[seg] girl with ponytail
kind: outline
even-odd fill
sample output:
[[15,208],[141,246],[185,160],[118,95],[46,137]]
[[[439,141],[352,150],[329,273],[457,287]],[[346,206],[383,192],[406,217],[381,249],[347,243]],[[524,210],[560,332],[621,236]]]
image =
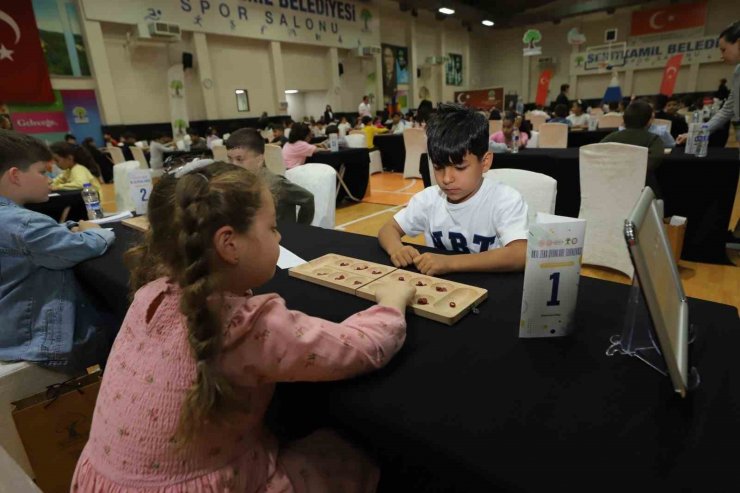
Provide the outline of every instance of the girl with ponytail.
[[415,290],[400,282],[377,289],[378,304],[337,324],[288,309],[279,294],[254,295],[251,290],[265,284],[274,274],[279,253],[280,235],[276,228],[274,200],[258,176],[242,168],[220,162],[163,177],[155,186],[149,204],[150,229],[143,244],[128,253],[127,261],[133,269],[132,286],[137,291],[112,350],[97,402],[89,439],[77,465],[72,491],[117,492],[262,491],[374,491],[379,476],[376,467],[357,449],[329,431],[321,431],[281,448],[262,423],[277,382],[345,379],[385,365],[405,341],[404,309]]

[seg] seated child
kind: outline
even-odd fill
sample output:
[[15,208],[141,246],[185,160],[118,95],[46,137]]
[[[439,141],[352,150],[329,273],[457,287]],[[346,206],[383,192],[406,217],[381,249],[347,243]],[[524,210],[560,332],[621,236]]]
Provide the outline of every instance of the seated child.
[[[429,159],[434,165],[434,173],[438,186],[429,187],[413,196],[407,207],[399,212],[382,227],[379,233],[380,244],[388,254],[396,267],[405,267],[412,264],[425,275],[437,275],[453,272],[466,272],[519,271],[524,268],[527,242],[527,206],[518,191],[506,185],[486,178],[482,175],[491,168],[493,156],[488,150],[488,120],[473,110],[457,105],[441,105],[437,113],[432,116],[427,127]],[[412,246],[402,244],[401,239],[404,235],[414,236],[424,232],[427,246],[434,245],[437,249],[467,254],[454,256],[429,253],[421,254]]]
[[[333,124],[326,127],[326,136],[329,137],[333,134],[337,134],[338,135],[337,139],[339,148],[343,148],[348,146],[345,136],[342,136],[339,131],[338,126]],[[329,141],[327,139],[327,145],[329,145]]]
[[52,154],[44,143],[27,135],[10,131],[0,131],[0,247],[0,361],[26,360],[68,372],[84,371],[86,367],[105,361],[112,338],[99,327],[98,316],[77,285],[72,269],[76,264],[104,253],[114,240],[114,233],[89,222],[59,224],[50,217],[24,208],[24,204],[48,201],[49,186],[45,171]]
[[566,105],[562,104],[555,105],[554,113],[554,117],[547,120],[547,123],[559,123],[566,124],[570,127],[572,125],[570,120],[567,119],[568,113],[568,109]]
[[[310,224],[314,216],[314,198],[311,192],[293,183],[283,176],[273,173],[265,166],[264,157],[265,144],[261,136],[256,130],[249,128],[243,128],[232,133],[226,141],[227,154],[230,163],[242,167],[260,175],[267,184],[275,197],[278,221],[285,221],[293,223]],[[299,208],[297,218],[295,207]]]
[[285,135],[285,127],[281,124],[274,124],[271,126],[273,133],[273,140],[269,143],[278,145],[282,147],[286,143],[288,142],[288,138]]
[[370,149],[374,148],[374,139],[375,135],[383,134],[389,132],[385,127],[379,128],[372,123],[372,119],[369,115],[362,118],[363,127],[362,130],[366,137],[366,144],[369,150]]
[[[489,137],[491,142],[506,144],[508,148],[513,148],[513,133],[514,129],[519,129],[519,125],[521,125],[522,120],[513,113],[511,112],[506,112],[502,122],[502,130],[496,132]],[[520,131],[518,148],[525,148],[528,141],[528,135],[526,132]]]
[[295,123],[292,127],[288,141],[283,147],[282,151],[283,159],[286,169],[290,169],[305,164],[307,157],[312,156],[316,151],[325,150],[325,145],[314,145],[309,143],[312,136],[309,126],[304,123]]
[[89,439],[79,459],[73,480],[73,491],[181,492],[190,491],[375,491],[379,472],[362,452],[330,431],[318,431],[296,442],[280,445],[263,424],[277,382],[335,380],[349,378],[384,366],[404,344],[406,329],[404,310],[416,291],[403,283],[388,283],[377,288],[378,304],[337,323],[288,309],[283,298],[274,293],[256,295],[252,293],[275,275],[280,239],[272,196],[257,174],[219,161],[176,178],[170,173],[155,185],[149,205],[150,231],[143,245],[130,252],[129,260],[138,267],[132,274],[132,288],[137,290],[115,344],[96,404]]
[[59,141],[51,144],[50,148],[53,158],[57,165],[62,171],[51,183],[51,189],[55,191],[62,190],[73,190],[82,189],[85,183],[90,183],[92,187],[96,189],[102,200],[101,187],[100,179],[102,174],[98,165],[87,150],[80,146]]

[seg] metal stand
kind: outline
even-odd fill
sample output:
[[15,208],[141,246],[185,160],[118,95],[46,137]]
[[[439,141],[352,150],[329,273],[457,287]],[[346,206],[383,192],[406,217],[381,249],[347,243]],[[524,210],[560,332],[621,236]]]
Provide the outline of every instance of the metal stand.
[[338,183],[336,187],[336,196],[340,195],[339,194],[340,188],[343,188],[350,199],[356,202],[360,202],[363,200],[354,196],[350,191],[343,179],[346,169],[345,164],[341,164],[339,171],[335,171],[337,175]]

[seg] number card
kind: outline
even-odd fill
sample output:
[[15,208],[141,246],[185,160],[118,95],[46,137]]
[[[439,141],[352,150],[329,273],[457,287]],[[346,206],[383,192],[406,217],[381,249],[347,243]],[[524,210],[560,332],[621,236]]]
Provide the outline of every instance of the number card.
[[547,337],[556,337],[570,334],[574,328],[574,320],[586,223],[585,219],[579,219],[538,213],[534,224],[530,225],[519,333],[520,338]]
[[130,195],[132,200],[135,205],[135,210],[137,214],[146,214],[147,212],[148,201],[152,190],[152,185],[151,172],[148,170],[133,170],[128,173]]

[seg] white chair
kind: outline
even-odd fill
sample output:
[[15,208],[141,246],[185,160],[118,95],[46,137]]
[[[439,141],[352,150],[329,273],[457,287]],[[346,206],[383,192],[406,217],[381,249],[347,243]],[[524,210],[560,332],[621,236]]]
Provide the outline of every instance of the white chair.
[[672,121],[671,120],[663,119],[656,119],[658,118],[654,119],[653,124],[657,126],[662,126],[666,127],[666,133],[670,133],[672,125]]
[[143,150],[136,146],[129,146],[130,151],[131,150],[133,157],[139,164],[141,169],[149,169],[149,164],[147,160]]
[[489,129],[489,136],[497,132],[502,130],[502,124],[503,120],[490,120],[488,121]]
[[109,153],[114,164],[119,164],[125,162],[126,160],[121,149],[116,146],[108,146],[105,150]]
[[594,117],[599,117],[604,115],[604,113],[602,109],[597,107],[595,108],[591,108],[590,111],[590,115]]
[[214,161],[219,161],[228,162],[227,148],[223,145],[213,145],[212,148],[213,157]]
[[176,142],[176,146],[177,150],[181,151],[185,151],[186,149],[186,144],[184,140],[179,140],[177,141]]
[[363,131],[359,133],[351,133],[346,136],[345,139],[349,148],[366,148],[367,146],[366,136]]
[[568,125],[563,123],[543,123],[539,128],[539,139],[538,146],[541,148],[567,148],[568,136]]
[[329,229],[333,229],[335,225],[336,197],[336,191],[337,175],[335,169],[329,165],[317,163],[308,163],[288,170],[285,173],[286,178],[292,182],[308,190],[314,195],[315,211],[314,218],[311,224],[317,226]]
[[27,493],[41,493],[41,491],[26,471],[23,470],[4,449],[0,445],[0,478],[2,478],[2,485],[0,485],[0,492]]
[[427,152],[427,138],[425,130],[421,128],[412,128],[403,130],[403,137],[406,156],[403,174],[404,178],[421,178],[419,168],[421,155]]
[[536,114],[538,115],[531,115],[530,119],[529,119],[532,126],[534,130],[539,131],[542,124],[546,123],[547,117],[546,115],[542,115]]
[[586,232],[582,263],[607,267],[623,272],[631,278],[633,274],[633,268],[623,235],[624,222],[640,195],[645,185],[648,155],[648,148],[618,143],[599,143],[580,147],[579,160],[581,199],[579,217],[587,220]]
[[598,118],[598,128],[618,128],[623,125],[623,117],[620,115],[611,115],[607,114],[602,116]]
[[269,129],[264,129],[260,131],[260,136],[268,142],[270,142],[273,140],[274,136],[273,130],[268,128]]
[[525,170],[501,168],[502,169],[492,169],[485,173],[485,178],[499,181],[513,188],[519,192],[528,206],[528,219],[530,224],[533,224],[537,212],[542,212],[550,214],[554,214],[557,191],[557,181],[551,177],[543,174]]
[[370,163],[370,169],[369,173],[372,174],[378,173],[383,171],[383,167],[380,150],[374,150],[369,153]]
[[136,206],[130,192],[129,173],[132,171],[141,169],[139,161],[129,161],[113,165],[115,195],[117,211],[121,212],[134,210]]
[[538,131],[532,130],[530,133],[530,137],[527,143],[526,147],[531,149],[534,148],[538,148],[539,146],[539,137],[540,133]]
[[212,140],[210,146],[212,150],[214,146],[223,146],[224,144],[224,140],[222,139],[216,139]]
[[286,170],[283,159],[281,147],[275,144],[266,144],[264,156],[265,158],[265,164],[268,169],[275,174],[286,176]]
[[[37,365],[25,362],[4,363],[0,361],[0,445],[8,454],[29,476],[33,477],[33,472],[13,420],[11,402],[25,398],[45,390],[47,386],[62,382],[71,377],[63,373],[49,370]],[[3,473],[0,477],[0,491],[16,491],[14,490],[2,490],[5,476]]]
[[137,141],[136,143],[135,141],[135,146],[143,150],[149,147],[149,145],[147,141]]

